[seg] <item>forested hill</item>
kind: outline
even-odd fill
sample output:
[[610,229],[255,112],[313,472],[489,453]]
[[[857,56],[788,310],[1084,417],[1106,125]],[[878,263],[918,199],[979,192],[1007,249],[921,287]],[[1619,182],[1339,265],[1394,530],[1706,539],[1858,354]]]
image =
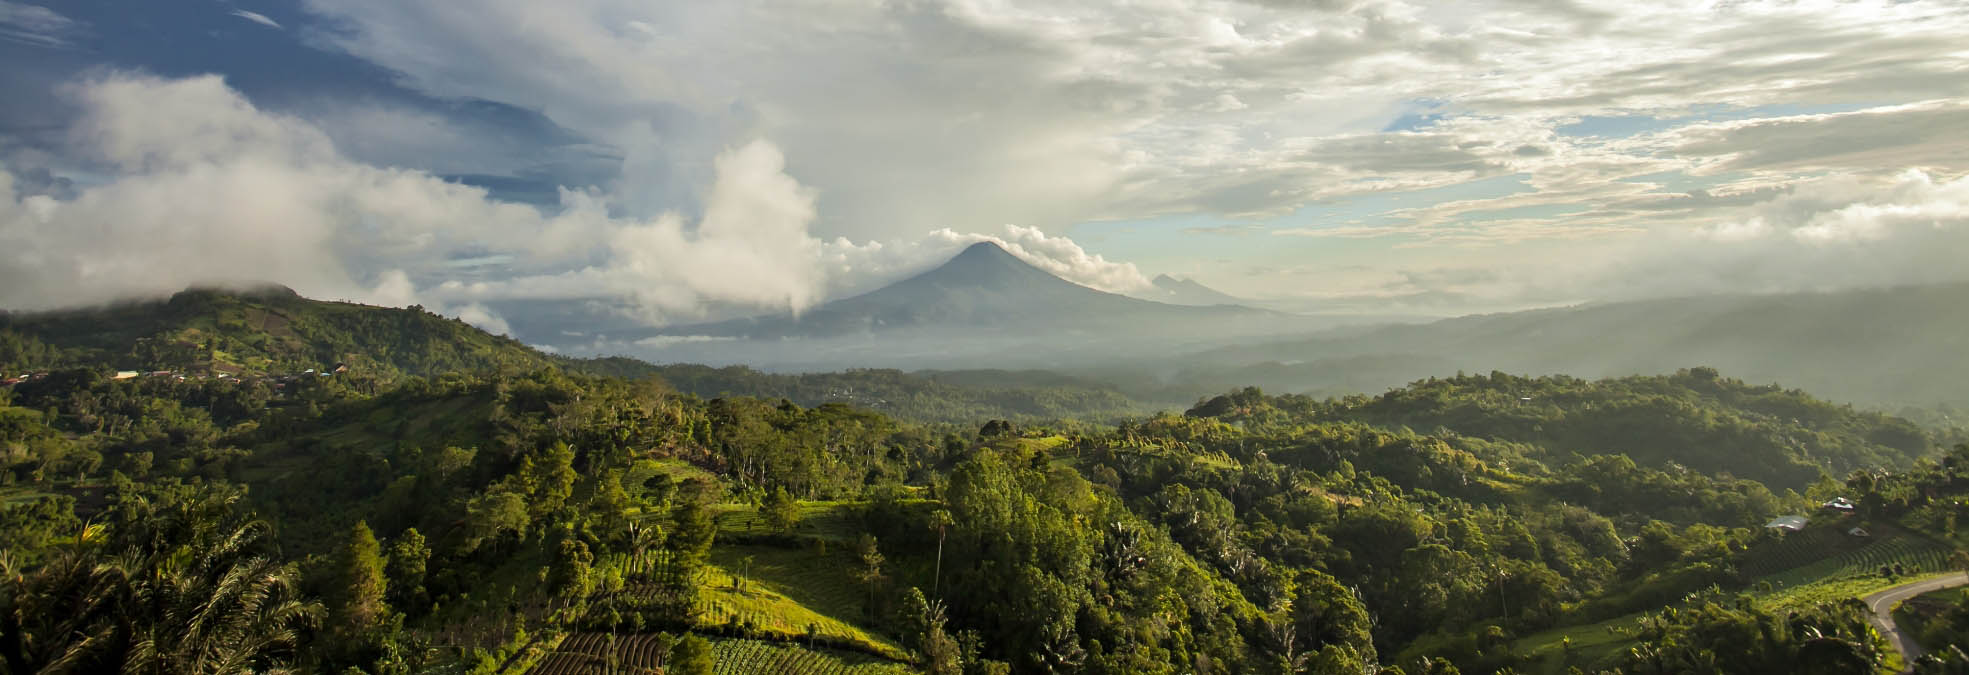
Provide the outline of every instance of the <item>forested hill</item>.
[[1019,421],[1073,419],[1103,423],[1153,410],[1105,385],[1045,373],[994,371],[916,375],[890,369],[792,375],[769,374],[742,367],[714,368],[684,364],[658,366],[624,357],[577,359],[544,353],[510,338],[492,335],[465,323],[414,307],[391,308],[307,299],[279,285],[243,290],[191,289],[162,300],[123,303],[108,307],[0,316],[0,378],[70,368],[193,375],[282,376],[349,368],[343,377],[373,383],[454,373],[524,372],[546,368],[631,379],[659,377],[681,391],[709,399],[730,396],[788,399],[805,406],[842,402],[920,422],[964,422],[995,417]]
[[[1587,455],[1625,455],[1642,465],[1662,468],[1674,465],[1712,474],[1728,474],[1778,487],[1800,488],[1828,472],[1841,477],[1855,468],[1901,468],[1935,450],[1930,436],[1908,420],[1819,400],[1802,391],[1746,384],[1709,368],[1694,368],[1667,375],[1586,380],[1564,376],[1529,378],[1498,373],[1425,379],[1374,397],[1358,395],[1316,403],[1305,397],[1284,397],[1286,413],[1428,432],[1443,430],[1466,436],[1533,445],[1549,453],[1547,461],[1574,461]],[[1193,408],[1189,415],[1245,419],[1266,413],[1252,404],[1260,399],[1249,393],[1216,397]]]
[[572,362],[572,368],[586,373],[630,377],[657,376],[679,391],[709,399],[730,396],[784,398],[803,406],[844,403],[920,422],[969,422],[989,418],[1028,421],[1077,420],[1087,422],[1107,422],[1154,412],[1153,408],[1105,385],[1042,371],[962,371],[910,373],[891,369],[856,369],[839,372],[790,374],[766,373],[742,366],[717,368],[690,364],[653,365],[631,359],[616,357]]
[[164,300],[129,302],[107,307],[0,316],[0,368],[13,375],[19,370],[82,367],[188,374],[292,374],[333,369],[341,363],[358,377],[386,380],[408,375],[431,376],[447,372],[537,368],[552,365],[556,359],[509,338],[491,335],[458,320],[442,317],[415,306],[400,309],[307,299],[282,286],[267,286],[249,290],[189,289]]

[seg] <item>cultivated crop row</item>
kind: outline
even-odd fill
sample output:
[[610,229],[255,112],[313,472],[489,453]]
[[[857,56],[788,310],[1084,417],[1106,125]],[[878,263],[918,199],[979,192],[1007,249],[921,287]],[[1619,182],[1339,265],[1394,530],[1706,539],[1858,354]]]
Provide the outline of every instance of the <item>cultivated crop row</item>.
[[1936,543],[1916,537],[1896,537],[1763,578],[1777,588],[1786,588],[1817,581],[1875,576],[1880,576],[1883,568],[1894,569],[1898,564],[1898,574],[1914,575],[1944,571],[1948,568],[1949,550]]
[[[866,655],[805,648],[795,645],[745,639],[713,639],[714,673],[719,675],[900,675],[911,671],[902,665]],[[528,675],[637,675],[657,673],[666,656],[662,651],[664,647],[655,634],[623,634],[612,637],[608,633],[591,633],[570,634],[555,650],[529,671]]]

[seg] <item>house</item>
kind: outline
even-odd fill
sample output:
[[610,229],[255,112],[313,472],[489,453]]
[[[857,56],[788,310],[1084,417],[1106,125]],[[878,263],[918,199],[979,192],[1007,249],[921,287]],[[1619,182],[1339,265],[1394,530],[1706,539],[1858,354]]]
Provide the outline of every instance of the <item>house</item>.
[[349,366],[344,363],[337,363],[332,370],[332,372],[338,374],[349,372]]
[[1856,505],[1851,501],[1844,497],[1837,497],[1822,504],[1823,509],[1845,512],[1851,512],[1856,509]]
[[1804,515],[1789,515],[1776,518],[1766,524],[1765,528],[1791,532],[1801,531],[1809,521]]
[[131,379],[136,377],[140,374],[136,371],[117,371],[112,379],[118,380]]
[[1859,527],[1853,527],[1846,532],[1850,536],[1863,538],[1871,536],[1869,532],[1863,528]]

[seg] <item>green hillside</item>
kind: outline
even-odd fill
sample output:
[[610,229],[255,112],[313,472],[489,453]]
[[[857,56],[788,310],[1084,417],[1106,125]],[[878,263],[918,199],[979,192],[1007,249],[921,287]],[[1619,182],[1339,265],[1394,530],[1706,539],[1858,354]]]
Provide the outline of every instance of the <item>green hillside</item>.
[[8,371],[85,366],[145,372],[166,371],[200,374],[290,374],[347,365],[352,372],[365,377],[388,380],[404,376],[432,376],[443,373],[536,368],[554,363],[550,358],[512,339],[490,335],[457,320],[441,317],[417,307],[397,309],[307,299],[279,286],[252,290],[191,289],[159,301],[130,302],[102,308],[0,316],[0,367]]
[[1463,435],[1536,445],[1562,457],[1621,453],[1646,466],[1682,466],[1710,473],[1724,472],[1782,487],[1802,487],[1826,472],[1839,476],[1860,467],[1900,468],[1938,449],[1926,432],[1904,419],[1828,403],[1801,391],[1772,386],[1754,386],[1704,367],[1666,375],[1585,380],[1562,376],[1528,378],[1497,373],[1422,380],[1377,396],[1346,398],[1322,411],[1333,417],[1383,426],[1428,430],[1447,429]]
[[[0,637],[3,671],[198,672],[201,654],[226,653],[233,670],[330,672],[593,673],[661,666],[665,672],[1210,673],[1395,672],[1800,672],[1826,662],[1874,673],[1897,665],[1853,596],[1953,566],[1968,545],[1969,446],[1938,454],[1941,438],[1908,422],[1701,370],[1596,381],[1500,374],[1426,379],[1381,395],[1320,399],[1240,388],[1190,408],[1095,426],[986,418],[928,425],[850,404],[679,392],[634,362],[566,362],[427,314],[255,294],[196,294],[85,314],[13,317],[14,353],[59,364],[51,374],[0,389]],[[216,340],[205,362],[278,374],[324,354],[379,376],[197,378],[104,376],[157,336]],[[1014,373],[896,374],[842,374],[979,390],[1024,381],[1071,388],[1079,383]],[[1811,513],[1815,522],[1792,537],[1764,529],[1774,515]],[[1835,495],[1854,501],[1849,516],[1818,507]]]
[[0,377],[75,367],[193,376],[289,375],[347,367],[344,379],[383,383],[409,376],[430,377],[447,373],[520,372],[549,367],[586,374],[635,379],[659,377],[680,391],[706,398],[733,396],[785,398],[803,406],[843,403],[923,422],[962,422],[990,418],[1032,421],[1071,419],[1103,423],[1152,410],[1104,385],[1038,372],[982,371],[914,374],[891,370],[852,370],[838,373],[770,374],[742,367],[713,368],[686,364],[656,365],[621,357],[578,359],[547,354],[509,338],[490,335],[464,323],[415,307],[399,309],[305,299],[284,288],[271,286],[250,290],[191,289],[162,300],[124,303],[102,308],[21,314],[0,314]]

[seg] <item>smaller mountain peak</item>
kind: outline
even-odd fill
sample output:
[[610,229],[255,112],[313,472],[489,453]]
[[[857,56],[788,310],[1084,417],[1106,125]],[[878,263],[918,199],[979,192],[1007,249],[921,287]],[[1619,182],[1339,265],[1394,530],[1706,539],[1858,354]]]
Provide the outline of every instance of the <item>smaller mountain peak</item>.
[[1011,254],[994,241],[979,241],[965,248],[957,257],[999,255],[1010,257]]
[[1152,284],[1160,285],[1180,283],[1184,280],[1172,276],[1166,273],[1156,275],[1152,280]]
[[980,267],[1002,269],[1023,267],[1028,266],[1025,262],[993,241],[980,241],[969,246],[945,263],[945,267],[972,268]]

